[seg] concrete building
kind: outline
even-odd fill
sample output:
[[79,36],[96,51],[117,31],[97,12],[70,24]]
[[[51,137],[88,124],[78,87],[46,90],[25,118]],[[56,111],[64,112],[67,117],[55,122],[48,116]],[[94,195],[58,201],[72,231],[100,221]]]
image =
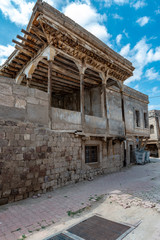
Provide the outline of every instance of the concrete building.
[[126,79],[132,76],[134,68],[131,63],[73,21],[46,3],[39,0],[35,6],[30,20],[26,30],[22,29],[24,36],[17,36],[21,41],[13,40],[16,49],[0,69],[0,173],[0,204],[22,199],[39,192],[44,192],[71,183],[81,181],[85,179],[90,179],[99,174],[110,173],[118,170],[134,161],[134,150],[139,140],[149,137],[148,112],[148,96],[147,96],[124,85]]
[[150,133],[150,137],[148,141],[147,140],[147,144],[146,149],[150,151],[150,155],[154,157],[160,157],[160,110],[153,110],[149,111],[149,121]]

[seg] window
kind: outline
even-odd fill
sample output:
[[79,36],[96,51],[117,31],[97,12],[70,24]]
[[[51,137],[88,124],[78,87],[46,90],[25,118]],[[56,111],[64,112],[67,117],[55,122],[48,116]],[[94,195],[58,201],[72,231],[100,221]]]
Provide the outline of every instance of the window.
[[85,163],[94,163],[98,162],[98,146],[85,146]]
[[154,126],[152,125],[150,125],[150,134],[154,134]]
[[145,111],[144,116],[144,128],[148,128],[148,124],[147,113]]
[[136,127],[140,127],[140,113],[137,109],[135,112],[135,119]]

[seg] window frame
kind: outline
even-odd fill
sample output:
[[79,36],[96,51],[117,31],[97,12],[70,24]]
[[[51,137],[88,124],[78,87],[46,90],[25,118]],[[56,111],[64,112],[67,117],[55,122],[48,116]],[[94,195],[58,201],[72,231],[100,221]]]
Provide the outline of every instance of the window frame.
[[[140,114],[140,110],[136,109],[135,110],[135,126],[136,128],[140,128],[141,126],[141,121]],[[137,119],[137,115],[139,118],[140,119]],[[137,114],[138,112],[138,116]],[[138,120],[140,121],[137,121]]]
[[148,115],[147,112],[144,112],[143,115],[144,127],[145,129],[148,128],[149,124],[148,123],[148,117],[147,119]]
[[[153,133],[155,133],[154,126],[152,123],[149,128],[150,132],[150,134],[155,134]],[[151,126],[153,126],[152,130],[153,128],[153,132],[151,133]]]
[[[84,156],[85,164],[95,164],[99,163],[99,145],[95,144],[85,144],[84,149]],[[93,162],[93,161],[86,162],[86,147],[91,147],[89,148],[94,147],[96,147],[97,150],[95,151],[97,151],[96,154],[97,155],[96,158],[98,160]]]

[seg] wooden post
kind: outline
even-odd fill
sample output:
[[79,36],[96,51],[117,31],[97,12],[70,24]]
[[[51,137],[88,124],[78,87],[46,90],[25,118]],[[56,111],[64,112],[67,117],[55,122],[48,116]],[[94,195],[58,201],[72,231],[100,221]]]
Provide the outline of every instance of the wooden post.
[[84,74],[81,70],[80,75],[80,106],[81,114],[81,118],[82,130],[84,128],[85,118],[85,114],[84,109],[85,111],[84,106]]
[[30,86],[31,79],[27,78],[26,81],[26,83],[27,87],[31,87]]
[[106,83],[102,83],[102,86],[104,98],[104,112],[106,120],[106,130],[108,136],[109,134],[109,121],[107,111],[107,96],[106,87]]
[[122,119],[124,123],[124,131],[126,137],[126,127],[125,114],[124,101],[123,90],[119,90],[121,91],[121,99],[122,113]]
[[106,84],[104,83],[102,83],[102,89],[103,93],[104,97],[103,95],[104,99],[104,115],[106,118],[107,120],[107,109],[106,96]]
[[104,115],[106,119],[106,135],[109,135],[109,123],[107,109],[107,98],[106,85],[109,75],[109,70],[105,71],[107,72],[103,72],[99,74],[102,80],[102,85],[103,99],[104,111]]
[[49,128],[51,128],[52,122],[52,61],[49,60],[48,63],[48,89],[49,101],[48,108],[49,124]]

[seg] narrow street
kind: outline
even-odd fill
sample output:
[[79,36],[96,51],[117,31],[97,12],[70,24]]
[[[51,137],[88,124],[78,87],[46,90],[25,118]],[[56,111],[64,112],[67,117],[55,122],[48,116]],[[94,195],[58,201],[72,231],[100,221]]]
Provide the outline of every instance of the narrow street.
[[77,223],[86,218],[95,214],[99,214],[110,220],[134,225],[140,222],[139,226],[126,237],[127,240],[160,239],[160,159],[151,159],[151,163],[142,166],[140,165],[133,166],[129,168],[125,168],[120,172],[98,177],[91,181],[87,181],[67,186],[45,194],[36,197],[5,205],[0,207],[0,240],[9,240],[26,239],[41,240],[52,235],[58,231],[62,231],[68,227]]

